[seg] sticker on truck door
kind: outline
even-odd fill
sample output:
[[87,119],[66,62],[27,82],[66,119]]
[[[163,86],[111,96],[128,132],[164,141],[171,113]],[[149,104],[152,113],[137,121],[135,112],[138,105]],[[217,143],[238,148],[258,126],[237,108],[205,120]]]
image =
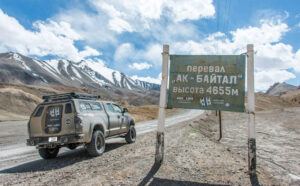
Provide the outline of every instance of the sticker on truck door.
[[63,106],[61,105],[57,105],[59,106],[49,106],[47,109],[46,119],[45,128],[45,132],[51,134],[55,133],[59,133],[61,130],[62,114],[62,110]]

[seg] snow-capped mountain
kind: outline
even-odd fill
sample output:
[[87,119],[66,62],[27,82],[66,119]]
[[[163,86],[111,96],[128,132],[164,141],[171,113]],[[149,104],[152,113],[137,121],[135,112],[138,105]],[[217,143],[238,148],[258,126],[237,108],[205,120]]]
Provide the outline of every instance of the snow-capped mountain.
[[97,62],[90,60],[83,60],[79,62],[75,62],[67,60],[40,60],[27,57],[17,53],[10,52],[0,54],[0,82],[13,83],[18,83],[42,85],[65,85],[83,88],[89,88],[96,89],[101,87],[108,88],[122,88],[136,91],[155,90],[160,90],[160,85],[133,79],[123,73],[106,67],[101,62]]

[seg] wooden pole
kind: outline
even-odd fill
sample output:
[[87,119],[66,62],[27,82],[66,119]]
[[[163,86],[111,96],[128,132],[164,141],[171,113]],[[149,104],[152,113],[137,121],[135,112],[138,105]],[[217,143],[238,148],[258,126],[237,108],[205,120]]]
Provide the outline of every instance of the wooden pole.
[[221,112],[219,109],[219,137],[218,141],[220,141],[222,138],[222,123]]
[[249,174],[256,174],[256,137],[255,132],[256,134],[255,127],[255,105],[254,84],[254,49],[253,44],[248,44],[247,47],[247,84],[248,104],[248,164]]
[[155,164],[159,165],[163,162],[164,152],[164,140],[165,120],[165,113],[167,93],[168,72],[169,50],[169,45],[163,45],[162,60],[162,77],[160,93],[160,101],[159,106],[158,121],[157,140],[156,144],[155,163]]

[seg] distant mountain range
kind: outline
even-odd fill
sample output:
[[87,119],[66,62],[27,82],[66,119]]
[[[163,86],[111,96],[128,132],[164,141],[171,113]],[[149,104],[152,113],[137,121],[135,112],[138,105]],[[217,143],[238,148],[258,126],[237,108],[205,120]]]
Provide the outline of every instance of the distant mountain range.
[[274,96],[279,96],[284,93],[289,91],[293,91],[297,89],[297,87],[286,83],[284,82],[282,83],[276,83],[269,88],[266,92],[266,94]]
[[121,90],[124,89],[141,92],[149,90],[153,90],[160,91],[160,85],[138,80],[135,80],[121,72],[105,67],[100,63],[89,60],[84,60],[77,62],[63,59],[61,60],[41,60],[30,58],[18,53],[9,52],[0,54],[0,82],[9,83],[17,83],[35,85],[63,85],[89,89],[93,90],[101,88],[112,89],[117,89]]

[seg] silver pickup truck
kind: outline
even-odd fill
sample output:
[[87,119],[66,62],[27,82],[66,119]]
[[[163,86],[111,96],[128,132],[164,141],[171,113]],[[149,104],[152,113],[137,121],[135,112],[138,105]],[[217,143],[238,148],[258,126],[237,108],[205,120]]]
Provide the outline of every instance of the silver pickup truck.
[[27,145],[32,146],[36,146],[41,157],[45,159],[54,158],[56,157],[61,147],[67,147],[74,150],[76,147],[84,144],[90,156],[100,156],[105,150],[105,139],[112,137],[124,137],[128,144],[136,141],[136,135],[134,119],[127,112],[127,108],[122,109],[115,103],[108,101],[99,101],[100,96],[72,92],[72,93],[43,96],[44,102],[38,105],[32,114],[28,123],[28,131],[29,139],[27,139]]

